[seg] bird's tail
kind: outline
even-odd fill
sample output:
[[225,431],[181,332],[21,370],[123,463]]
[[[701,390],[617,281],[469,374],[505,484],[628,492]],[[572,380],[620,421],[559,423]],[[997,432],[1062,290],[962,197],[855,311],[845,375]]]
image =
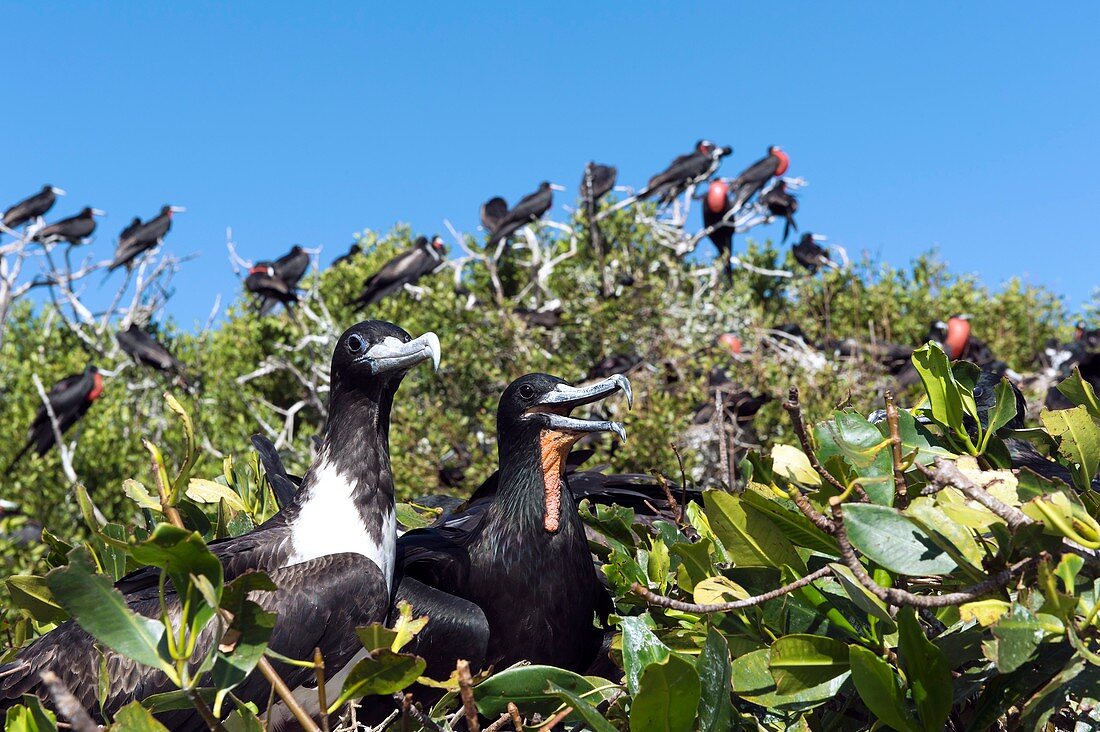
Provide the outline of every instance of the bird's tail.
[[786,217],[786,221],[784,229],[783,239],[782,243],[785,243],[788,238],[789,234],[792,229],[796,232],[799,230],[794,220],[792,215],[788,214]]

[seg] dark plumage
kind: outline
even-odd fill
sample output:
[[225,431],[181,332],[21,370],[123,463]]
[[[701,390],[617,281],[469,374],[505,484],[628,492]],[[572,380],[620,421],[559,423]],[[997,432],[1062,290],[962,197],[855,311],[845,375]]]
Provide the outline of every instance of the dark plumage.
[[342,255],[332,262],[332,266],[336,266],[348,263],[361,253],[361,245],[358,243],[354,243],[345,254]]
[[430,240],[426,237],[420,235],[411,248],[391,259],[366,281],[361,294],[352,301],[352,305],[359,308],[367,307],[402,289],[406,285],[412,285],[422,277],[435,271],[446,258],[446,250],[442,238],[434,235]]
[[729,190],[728,182],[722,179],[716,179],[709,184],[706,196],[702,207],[704,228],[714,228],[707,236],[716,247],[727,282],[732,282],[732,264],[731,259],[733,240],[735,229],[732,221],[727,216],[731,210],[728,194]]
[[71,244],[79,244],[93,233],[96,227],[95,215],[104,215],[102,211],[86,206],[80,213],[43,227],[33,234],[32,240],[47,243],[65,241]]
[[502,205],[506,206],[504,200],[498,197],[489,200],[482,207],[481,215],[483,224],[488,224],[490,245],[504,241],[523,226],[538,220],[551,208],[553,197],[552,184],[543,180],[535,191],[521,199],[513,208],[502,212]]
[[583,200],[594,205],[615,186],[617,175],[617,169],[613,166],[604,165],[593,162],[589,162],[586,166],[580,185],[580,195]]
[[168,372],[182,376],[185,367],[161,344],[154,339],[152,335],[132,322],[127,329],[116,332],[116,339],[121,349],[138,363],[152,368],[159,371]]
[[739,174],[731,183],[731,190],[732,206],[736,209],[743,207],[755,194],[761,190],[772,177],[782,176],[787,170],[789,166],[789,157],[777,145],[769,147],[767,156],[757,161]]
[[[103,380],[95,366],[90,365],[80,374],[70,375],[53,385],[47,393],[47,398],[57,420],[60,431],[63,434],[82,418],[95,400],[99,398],[103,391]],[[29,450],[33,449],[41,457],[57,443],[49,414],[44,404],[40,404],[30,427],[26,444],[9,464],[7,473],[13,468]]]
[[248,290],[261,296],[260,307],[261,314],[268,314],[279,302],[286,306],[297,301],[297,286],[308,268],[310,256],[300,246],[294,245],[289,252],[273,262],[258,262],[249,270],[249,274],[245,281],[245,285]]
[[2,220],[3,225],[12,229],[16,228],[27,222],[31,222],[47,213],[55,205],[57,195],[65,195],[63,190],[46,184],[39,192],[11,206],[4,212]]
[[611,606],[596,574],[566,471],[568,449],[585,433],[623,430],[617,423],[569,418],[572,408],[604,398],[621,389],[630,397],[629,382],[620,375],[586,388],[577,388],[546,374],[530,374],[514,381],[502,395],[497,414],[499,469],[495,486],[483,486],[465,507],[440,524],[403,535],[398,542],[399,581],[396,598],[409,600],[416,611],[432,618],[411,649],[429,659],[429,668],[453,668],[456,651],[478,666],[502,668],[520,660],[550,664],[582,672],[596,659],[604,635],[593,623],[594,617],[605,617]]
[[[297,659],[309,657],[316,646],[322,650],[328,680],[363,651],[354,627],[384,620],[389,610],[395,536],[393,480],[388,451],[389,414],[393,399],[404,374],[417,363],[438,359],[438,339],[430,333],[415,340],[393,324],[369,321],[353,326],[340,337],[332,358],[329,416],[321,449],[290,503],[269,520],[248,534],[211,543],[210,547],[223,564],[226,582],[254,570],[267,571],[281,590],[257,596],[257,602],[277,615],[270,648]],[[56,672],[86,709],[96,714],[97,653],[93,639],[71,620],[31,644],[10,664],[0,667],[0,708],[17,703],[23,693],[42,693],[37,675],[44,669]],[[134,699],[169,690],[170,683],[160,674],[105,649],[111,675],[110,694],[104,710],[109,716]],[[115,584],[135,610],[146,615],[159,614],[159,570],[148,566]],[[254,673],[233,693],[265,710],[270,687],[259,673]],[[292,690],[312,683],[314,671],[278,663],[274,666]],[[160,720],[172,729],[205,729],[193,710],[166,713]],[[274,729],[287,729],[287,713],[278,706],[268,712]],[[199,639],[199,654],[215,640],[208,632]],[[169,609],[178,608],[178,599],[169,593]]]
[[797,262],[813,274],[821,267],[826,267],[838,269],[839,265],[829,258],[828,252],[814,241],[813,234],[806,232],[798,243],[792,246],[792,254]]
[[792,230],[797,232],[798,228],[793,217],[798,209],[798,202],[796,197],[787,191],[787,185],[783,180],[779,180],[761,196],[760,201],[768,210],[770,215],[785,218],[784,232],[782,241],[785,242]]
[[708,140],[698,140],[694,152],[676,157],[665,170],[651,177],[645,188],[636,195],[637,200],[643,200],[657,196],[662,204],[669,203],[686,190],[691,185],[702,181],[715,172],[720,164],[721,158],[732,153],[732,147],[719,147]]
[[114,258],[108,270],[113,271],[120,267],[126,267],[129,271],[133,266],[134,261],[143,253],[159,245],[171,227],[173,215],[184,210],[180,207],[165,205],[161,209],[157,216],[139,225],[136,218],[120,235]]

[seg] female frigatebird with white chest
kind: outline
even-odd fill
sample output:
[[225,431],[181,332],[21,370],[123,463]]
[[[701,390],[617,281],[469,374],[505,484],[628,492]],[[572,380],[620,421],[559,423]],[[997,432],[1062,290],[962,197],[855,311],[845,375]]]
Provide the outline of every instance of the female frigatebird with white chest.
[[604,634],[595,621],[610,611],[610,601],[597,576],[575,500],[566,479],[566,457],[575,442],[588,433],[612,431],[625,439],[625,428],[618,422],[579,419],[569,416],[573,409],[624,391],[629,405],[633,397],[627,377],[618,374],[591,386],[575,387],[558,378],[544,374],[530,374],[517,379],[502,393],[497,414],[499,473],[492,500],[472,499],[465,511],[458,512],[440,525],[409,532],[398,540],[398,599],[408,599],[416,612],[433,618],[416,640],[415,652],[427,658],[430,668],[454,668],[456,638],[488,638],[483,657],[466,658],[476,665],[500,669],[522,660],[583,672],[596,659]]
[[39,192],[11,206],[3,213],[2,224],[9,229],[14,229],[27,222],[32,222],[47,213],[55,203],[57,195],[66,195],[62,189],[46,184]]
[[[287,657],[310,658],[316,646],[323,653],[329,700],[334,698],[350,665],[363,650],[353,628],[384,620],[390,608],[396,537],[394,490],[388,443],[391,405],[404,374],[419,362],[439,360],[438,338],[431,332],[415,339],[396,325],[371,320],[351,327],[339,338],[332,358],[328,423],[320,449],[292,501],[268,521],[248,534],[210,544],[222,563],[226,582],[251,570],[267,571],[280,590],[253,597],[276,617],[269,647]],[[71,620],[28,646],[13,663],[0,667],[0,708],[16,704],[24,693],[42,693],[38,673],[49,669],[58,675],[87,710],[98,709],[96,693],[99,663],[95,640]],[[111,689],[103,711],[109,716],[133,700],[169,690],[167,679],[160,673],[107,650]],[[145,615],[160,614],[159,571],[149,567],[122,579],[116,586],[134,610]],[[275,662],[275,668],[311,714],[318,712],[314,670]],[[263,712],[269,696],[269,684],[257,672],[233,691],[239,698],[256,703]],[[166,713],[161,721],[173,730],[206,728],[191,710]],[[283,729],[295,722],[281,705],[268,710],[268,729]],[[195,655],[201,657],[218,639],[204,631]],[[169,607],[179,607],[173,595]]]

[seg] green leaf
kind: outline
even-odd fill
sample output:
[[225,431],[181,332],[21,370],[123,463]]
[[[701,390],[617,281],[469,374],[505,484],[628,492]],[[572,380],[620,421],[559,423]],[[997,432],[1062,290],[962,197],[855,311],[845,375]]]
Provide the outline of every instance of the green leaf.
[[161,568],[166,572],[182,602],[188,606],[188,616],[185,621],[193,632],[198,632],[214,615],[217,608],[205,599],[199,587],[190,580],[192,576],[205,578],[209,581],[215,600],[220,601],[223,585],[223,571],[221,563],[209,549],[198,532],[188,531],[169,524],[162,523],[157,525],[147,540],[130,548],[134,559],[144,564]]
[[239,495],[227,486],[211,480],[192,477],[188,483],[185,495],[190,499],[199,503],[216,504],[220,501],[224,501],[226,505],[236,511],[247,511],[247,507]]
[[397,632],[379,623],[374,623],[365,627],[356,628],[356,633],[365,649],[371,651],[382,648],[391,648],[398,637]]
[[693,665],[677,655],[671,655],[664,661],[647,666],[641,677],[640,687],[631,704],[629,722],[631,732],[679,732],[692,729],[700,699],[700,679]]
[[860,697],[871,712],[880,721],[901,732],[917,732],[921,729],[905,704],[905,695],[900,678],[887,662],[877,655],[861,646],[853,645],[850,650],[851,677]]
[[348,701],[367,695],[387,695],[395,693],[414,683],[423,672],[426,665],[425,660],[412,654],[396,653],[388,649],[379,649],[370,656],[359,661],[352,669],[345,680],[340,696],[330,706],[328,712],[332,713]]
[[771,709],[783,711],[804,711],[825,703],[835,698],[840,689],[848,679],[849,674],[843,674],[834,678],[819,686],[788,695],[777,694],[775,683],[769,668],[770,650],[765,648],[740,655],[733,661],[731,669],[731,684],[736,695],[747,701]]
[[780,567],[785,563],[805,572],[805,564],[790,541],[767,516],[735,496],[720,490],[709,490],[704,493],[705,512],[716,534],[723,545],[730,560],[740,567]]
[[68,619],[69,615],[54,599],[47,585],[44,577],[33,575],[13,575],[5,581],[13,604],[29,613],[39,623],[61,623]]
[[643,616],[628,616],[619,621],[622,633],[622,648],[625,677],[628,689],[632,694],[636,694],[643,670],[648,665],[662,661],[669,655],[670,651],[649,628]]
[[1059,453],[1072,464],[1074,477],[1077,487],[1083,490],[1087,490],[1100,465],[1100,426],[1083,405],[1072,409],[1050,411],[1045,408],[1041,413],[1040,418],[1046,428],[1051,434],[1059,439]]
[[1033,613],[1022,605],[1014,605],[1011,612],[1001,617],[991,628],[996,642],[994,646],[996,652],[992,659],[1000,672],[1004,674],[1012,672],[1029,660],[1045,634],[1044,626]]
[[696,663],[696,669],[700,679],[701,688],[699,706],[697,732],[725,732],[732,727],[731,677],[732,673],[729,648],[725,638],[713,627],[708,627],[707,636]]
[[893,633],[896,629],[895,622],[884,602],[874,595],[859,582],[848,567],[840,563],[832,563],[830,567],[839,584],[852,602],[869,616],[878,621],[880,627],[884,628],[886,633]]
[[702,581],[713,572],[711,553],[712,542],[706,538],[694,543],[681,542],[672,545],[669,550],[671,557],[677,558],[680,563],[677,569],[677,581],[680,587],[686,591],[691,592],[697,583]]
[[965,434],[963,423],[963,398],[946,354],[936,344],[928,343],[913,352],[912,361],[922,381],[925,391],[928,396],[933,419],[957,433]]
[[395,504],[397,521],[406,529],[410,530],[427,527],[435,521],[442,513],[441,509],[435,508],[428,508],[404,502],[399,502]]
[[845,643],[828,637],[808,634],[794,634],[781,637],[772,644],[769,667],[776,682],[777,692],[781,695],[788,695],[818,686],[848,671],[848,648]]
[[845,523],[852,545],[870,559],[891,571],[912,576],[945,575],[954,570],[957,565],[950,555],[939,546],[912,520],[895,509],[887,506],[846,503],[842,507]]
[[175,670],[168,660],[166,648],[161,656],[166,628],[160,621],[142,616],[129,609],[121,593],[117,591],[107,577],[95,573],[92,558],[86,549],[78,548],[69,553],[69,563],[50,572],[46,577],[46,583],[54,597],[83,629],[112,650],[145,665],[164,671],[170,678],[176,679]]
[[161,513],[162,507],[158,499],[154,498],[142,484],[136,480],[132,479],[127,479],[122,482],[123,491],[139,508]]
[[570,716],[574,716],[583,721],[586,728],[592,732],[616,732],[615,727],[603,717],[595,707],[578,695],[551,682],[547,689],[547,693],[558,698],[564,704],[572,707],[573,712]]
[[757,490],[750,484],[749,490],[744,491],[741,497],[744,502],[753,508],[766,514],[768,518],[781,528],[785,536],[797,546],[833,557],[839,557],[839,548],[833,538],[813,525],[792,503],[768,496]]
[[1079,367],[1075,366],[1071,375],[1057,386],[1058,390],[1074,404],[1085,407],[1091,416],[1096,420],[1100,420],[1100,402],[1091,383],[1087,381],[1082,377]]
[[5,732],[57,732],[56,719],[54,713],[44,708],[37,697],[29,694],[22,697],[22,703],[8,708],[5,721]]
[[944,729],[945,722],[953,704],[953,690],[951,668],[941,650],[927,639],[912,608],[903,608],[898,615],[899,639],[899,658],[909,683],[910,692],[917,709],[918,715],[926,731],[933,732]]
[[[229,628],[222,638],[216,653],[211,676],[213,684],[222,692],[233,688],[244,681],[257,665],[267,648],[275,622],[275,613],[266,612],[256,602],[246,601],[235,612]],[[214,714],[219,714],[223,694],[219,693]]]
[[142,706],[140,702],[135,701],[121,708],[115,716],[115,722],[110,728],[110,732],[168,732],[167,728],[158,722],[149,711]]
[[545,715],[553,712],[559,705],[558,693],[547,690],[550,685],[577,694],[586,694],[595,688],[589,680],[573,672],[550,666],[533,665],[529,666],[514,666],[492,676],[474,687],[477,707],[480,713],[488,717],[495,717],[506,711],[509,702],[515,703],[525,714],[539,713]]
[[872,424],[854,410],[847,409],[834,413],[834,419],[817,424],[814,431],[818,441],[817,457],[823,463],[834,457],[842,458],[857,474],[859,482],[873,502],[882,505],[892,505],[894,489],[892,460],[889,440]]

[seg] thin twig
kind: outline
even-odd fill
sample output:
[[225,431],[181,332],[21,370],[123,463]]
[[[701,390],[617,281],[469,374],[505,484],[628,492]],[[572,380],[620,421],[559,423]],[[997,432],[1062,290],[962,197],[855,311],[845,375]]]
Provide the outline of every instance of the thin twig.
[[326,699],[325,678],[325,669],[323,656],[319,647],[315,647],[314,654],[314,664],[317,686],[317,692],[322,732],[329,732],[328,704]]
[[955,487],[971,499],[979,503],[1006,522],[1013,531],[1035,522],[1017,508],[1004,503],[966,477],[954,462],[938,457],[933,462],[932,469],[917,465],[918,469],[935,485],[942,487]]
[[77,732],[98,732],[98,727],[84,708],[60,678],[54,672],[46,670],[40,673],[40,678],[45,685],[53,701],[59,716],[69,721],[71,728]]
[[198,712],[209,729],[213,732],[226,732],[223,726],[210,709],[197,690],[190,688],[187,692],[187,697]]
[[831,573],[831,569],[826,566],[800,579],[769,592],[741,600],[723,603],[705,604],[688,603],[655,593],[637,583],[632,583],[632,591],[652,605],[680,611],[701,614],[717,612],[725,612],[759,605],[787,594],[826,576]]
[[909,504],[907,486],[903,472],[900,430],[899,425],[899,416],[892,391],[888,390],[884,394],[886,416],[889,428],[889,432],[892,448],[892,460],[896,502],[897,508],[904,510]]
[[469,663],[466,659],[458,659],[456,666],[458,675],[460,694],[466,718],[468,732],[479,732],[480,729],[477,710],[472,689],[473,683]]
[[506,724],[512,720],[511,715],[507,712],[505,712],[495,721],[484,729],[484,732],[498,732],[503,729]]
[[393,695],[396,702],[404,709],[408,716],[412,717],[415,721],[428,729],[432,732],[443,732],[442,728],[432,720],[415,704],[411,702],[412,694],[403,695],[400,691]]

